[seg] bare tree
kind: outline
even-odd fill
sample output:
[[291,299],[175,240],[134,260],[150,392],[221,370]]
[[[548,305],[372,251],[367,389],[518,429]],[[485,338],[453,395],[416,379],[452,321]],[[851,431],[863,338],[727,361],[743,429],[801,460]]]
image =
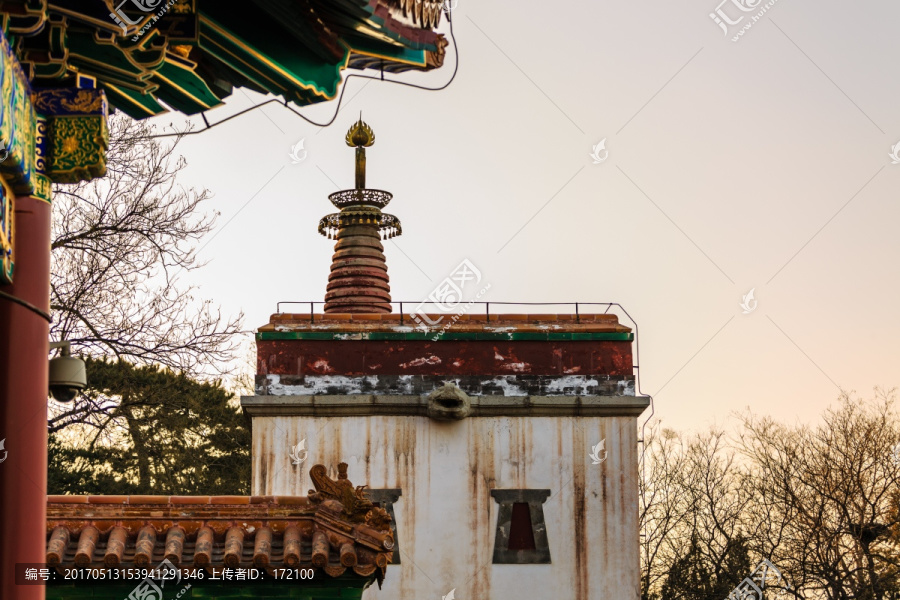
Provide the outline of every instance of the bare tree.
[[689,436],[654,427],[645,441],[641,486],[641,525],[642,591],[644,600],[659,599],[661,594],[682,598],[721,599],[750,572],[762,557],[768,559],[787,577],[782,582],[767,581],[767,591],[785,593],[790,597],[835,600],[897,600],[900,596],[900,418],[895,410],[896,392],[876,392],[875,400],[860,400],[843,393],[836,408],[826,410],[818,426],[789,426],[747,413],[733,443],[721,430]]
[[686,450],[680,435],[671,429],[661,429],[657,421],[645,435],[642,458],[642,471],[640,480],[641,586],[645,600],[657,597],[656,593],[677,557],[684,540],[684,532],[689,530],[689,521],[693,508],[686,480],[687,466]]
[[52,337],[68,339],[78,349],[92,356],[111,355],[140,363],[155,363],[196,375],[219,373],[232,360],[239,345],[238,334],[243,315],[226,318],[210,299],[196,299],[194,287],[179,283],[179,276],[203,266],[197,259],[197,246],[202,237],[212,230],[217,215],[201,214],[201,204],[211,196],[208,190],[183,189],[177,182],[177,175],[186,165],[184,158],[173,154],[178,141],[166,145],[150,137],[156,132],[152,126],[120,115],[111,117],[107,176],[90,182],[54,186],[51,299],[54,318],[51,329]]
[[794,595],[802,598],[804,593],[833,600],[884,600],[895,597],[898,592],[898,568],[895,543],[890,532],[898,526],[896,493],[900,479],[900,467],[890,452],[900,437],[897,416],[893,408],[895,394],[878,392],[875,401],[866,403],[842,393],[839,407],[825,411],[822,425],[815,427],[789,427],[749,415],[743,418],[745,432],[740,439],[744,453],[754,462],[756,471],[751,491],[755,500],[757,517],[765,517],[756,532],[757,538],[769,547],[776,563],[787,570],[795,588]]
[[670,591],[674,584],[674,572],[684,567],[686,562],[698,561],[709,575],[709,594],[723,596],[753,570],[747,554],[748,545],[746,511],[751,498],[742,491],[749,473],[747,467],[738,464],[735,451],[730,447],[724,432],[720,430],[686,436],[667,429],[660,430],[657,424],[645,438],[641,484],[641,523],[642,589],[645,600],[659,597],[660,592]]
[[739,463],[734,449],[730,447],[724,431],[712,428],[708,433],[694,435],[690,440],[687,452],[687,490],[693,510],[690,517],[691,533],[698,541],[698,546],[704,554],[716,581],[716,590],[727,593],[752,571],[752,567],[747,560],[736,560],[735,553],[743,549],[747,536],[747,531],[753,527],[747,520],[747,510],[753,498],[745,491],[747,481],[752,475],[748,466]]

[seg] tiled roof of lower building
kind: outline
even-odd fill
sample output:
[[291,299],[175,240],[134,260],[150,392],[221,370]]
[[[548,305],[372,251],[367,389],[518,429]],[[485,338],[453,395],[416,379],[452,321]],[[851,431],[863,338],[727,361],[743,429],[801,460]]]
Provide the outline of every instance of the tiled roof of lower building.
[[391,562],[394,543],[388,514],[368,500],[360,489],[354,488],[346,478],[346,463],[340,463],[338,480],[330,480],[323,465],[315,465],[309,472],[317,489],[306,496],[49,496],[47,507],[47,565],[60,568],[69,567],[104,569],[136,567],[150,569],[166,559],[177,567],[195,569],[254,568],[272,571],[283,568],[313,568],[336,578],[349,571],[363,577],[373,576],[381,583],[387,565]]

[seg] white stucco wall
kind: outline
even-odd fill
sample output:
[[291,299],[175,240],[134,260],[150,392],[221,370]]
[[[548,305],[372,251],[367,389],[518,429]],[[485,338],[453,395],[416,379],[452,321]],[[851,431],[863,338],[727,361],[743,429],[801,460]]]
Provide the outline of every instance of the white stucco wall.
[[[316,463],[335,469],[340,461],[348,462],[348,478],[356,485],[367,484],[372,488],[402,488],[402,495],[395,505],[402,564],[389,566],[383,589],[371,588],[363,594],[366,600],[438,600],[455,587],[457,600],[501,600],[519,598],[534,600],[639,600],[637,419],[633,417],[470,417],[456,422],[438,422],[425,417],[401,416],[332,417],[260,416],[253,417],[253,495],[303,495],[313,488],[308,469]],[[490,489],[549,489],[552,495],[543,505],[552,564],[492,565],[493,547],[499,505],[490,495]],[[290,447],[305,439],[309,455],[300,467],[291,464]],[[587,457],[593,445],[605,438],[608,458],[598,466]]]

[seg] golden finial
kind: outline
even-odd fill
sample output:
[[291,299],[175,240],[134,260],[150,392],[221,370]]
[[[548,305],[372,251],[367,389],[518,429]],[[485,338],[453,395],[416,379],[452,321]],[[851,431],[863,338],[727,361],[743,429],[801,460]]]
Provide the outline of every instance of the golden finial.
[[345,140],[348,146],[360,148],[365,147],[369,147],[373,145],[375,140],[374,132],[369,125],[362,121],[361,114],[358,121],[352,125],[346,135]]
[[345,137],[347,145],[356,148],[355,179],[356,185],[356,189],[365,189],[365,148],[373,145],[375,140],[374,132],[362,119],[360,111],[360,118],[348,131]]

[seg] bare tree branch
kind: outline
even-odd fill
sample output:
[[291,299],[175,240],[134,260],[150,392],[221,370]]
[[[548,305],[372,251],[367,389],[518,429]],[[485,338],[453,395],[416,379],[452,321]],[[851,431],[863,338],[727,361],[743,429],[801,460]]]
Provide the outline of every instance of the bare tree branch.
[[[200,377],[220,375],[227,371],[239,348],[242,315],[226,318],[210,300],[195,298],[196,288],[178,283],[178,274],[202,267],[196,255],[199,240],[212,231],[217,214],[203,214],[200,205],[211,197],[208,190],[185,189],[177,183],[177,174],[187,165],[183,158],[174,154],[178,141],[165,146],[151,137],[154,127],[124,116],[110,118],[111,135],[107,177],[89,182],[55,186],[52,253],[51,304],[55,317],[50,331],[56,339],[68,339],[80,352],[95,356],[111,355],[140,363],[156,363]],[[53,423],[68,423],[74,414]]]

